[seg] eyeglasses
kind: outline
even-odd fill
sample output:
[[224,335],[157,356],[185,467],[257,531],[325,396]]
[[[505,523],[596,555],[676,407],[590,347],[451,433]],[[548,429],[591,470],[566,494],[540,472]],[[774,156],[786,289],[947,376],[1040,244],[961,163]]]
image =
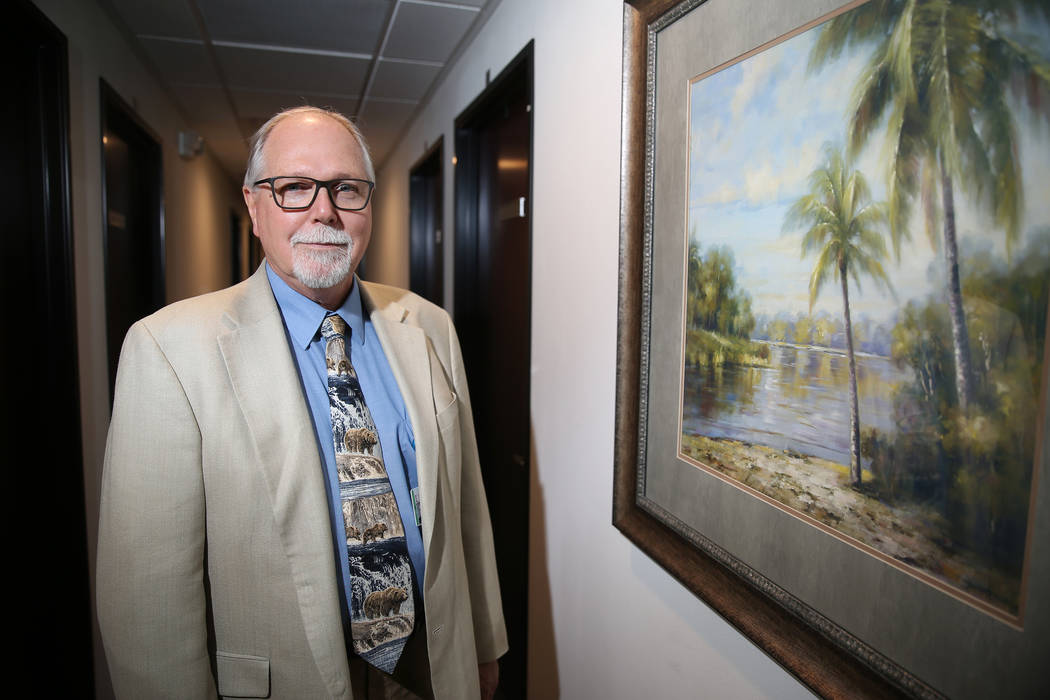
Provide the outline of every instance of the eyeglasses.
[[375,182],[352,178],[335,179],[324,181],[304,176],[278,176],[255,181],[253,185],[269,184],[273,198],[278,207],[287,211],[297,211],[309,209],[313,204],[320,188],[326,189],[335,208],[344,211],[356,211],[364,209],[368,204]]

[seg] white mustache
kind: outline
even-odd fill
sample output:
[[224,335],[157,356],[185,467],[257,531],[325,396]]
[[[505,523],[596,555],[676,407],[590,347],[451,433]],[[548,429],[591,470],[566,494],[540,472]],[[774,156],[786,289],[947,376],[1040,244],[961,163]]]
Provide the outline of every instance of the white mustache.
[[293,246],[299,244],[324,244],[351,245],[352,241],[349,235],[344,231],[323,224],[319,224],[310,229],[297,231],[290,239],[290,242]]

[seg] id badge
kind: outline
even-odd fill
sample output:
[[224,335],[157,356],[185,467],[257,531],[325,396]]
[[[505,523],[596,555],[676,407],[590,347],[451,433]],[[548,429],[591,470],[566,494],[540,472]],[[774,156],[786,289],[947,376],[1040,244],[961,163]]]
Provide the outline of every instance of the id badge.
[[418,496],[419,486],[411,489],[410,494],[412,506],[416,524],[417,527],[421,527],[421,514]]

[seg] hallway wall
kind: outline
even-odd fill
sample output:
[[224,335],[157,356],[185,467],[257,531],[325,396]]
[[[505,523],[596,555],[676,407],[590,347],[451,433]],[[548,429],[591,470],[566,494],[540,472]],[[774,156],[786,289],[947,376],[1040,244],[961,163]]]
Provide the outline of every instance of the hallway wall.
[[[608,0],[503,0],[379,172],[369,273],[376,280],[408,287],[408,171],[429,145],[444,133],[447,158],[452,159],[453,119],[484,89],[486,69],[494,77],[531,39],[535,39],[533,194],[531,422],[534,442],[530,526],[530,698],[810,698],[808,691],[623,537],[611,524],[617,295],[622,3]],[[445,162],[445,231],[453,231],[453,166]],[[445,236],[446,294],[451,296],[454,249],[451,236]]]
[[[137,113],[162,142],[166,256],[166,298],[169,302],[224,287],[230,283],[230,210],[244,208],[237,185],[222,171],[211,153],[187,161],[178,156],[176,144],[178,131],[187,129],[173,104],[154,81],[105,12],[94,1],[34,0],[35,5],[67,36],[69,57],[72,205],[84,470],[89,555],[93,580],[101,468],[109,417],[109,398],[106,341],[102,213],[99,78],[104,78]],[[95,634],[96,686],[99,698],[112,697],[96,627]]]

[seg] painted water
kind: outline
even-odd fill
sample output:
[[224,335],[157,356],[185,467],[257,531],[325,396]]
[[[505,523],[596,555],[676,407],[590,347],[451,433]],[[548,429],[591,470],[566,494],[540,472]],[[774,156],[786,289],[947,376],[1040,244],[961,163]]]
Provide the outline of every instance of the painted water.
[[[845,465],[849,465],[849,382],[848,359],[844,352],[827,348],[766,342],[770,351],[770,366],[762,367],[727,363],[720,366],[686,367],[684,374],[683,432],[717,438],[727,438],[823,458]],[[894,419],[894,395],[897,387],[913,381],[911,369],[898,367],[891,358],[859,353],[856,357],[861,430],[873,427],[885,434],[895,434],[898,429]]]

